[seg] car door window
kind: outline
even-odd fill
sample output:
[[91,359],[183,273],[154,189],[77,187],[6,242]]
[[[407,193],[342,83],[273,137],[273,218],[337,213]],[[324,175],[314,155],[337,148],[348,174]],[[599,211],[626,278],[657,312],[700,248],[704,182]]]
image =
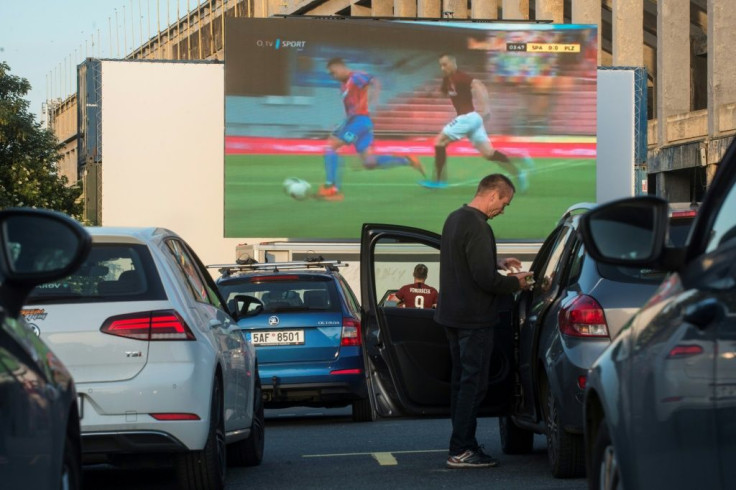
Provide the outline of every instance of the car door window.
[[539,294],[547,293],[552,287],[556,280],[559,269],[560,260],[562,257],[572,229],[568,226],[562,226],[559,230],[553,240],[547,259],[543,263],[541,270],[535,271],[538,279],[537,281],[538,285],[537,289]]
[[197,302],[210,303],[210,299],[207,288],[203,279],[197,271],[197,267],[196,263],[180,241],[171,239],[166,242],[168,248],[175,260],[178,267],[178,271],[183,275],[184,281],[193,297]]
[[585,258],[585,250],[581,240],[577,239],[573,247],[574,247],[570,255],[568,271],[566,282],[566,286],[576,283],[579,278]]
[[706,254],[728,243],[733,244],[736,240],[736,185],[731,187],[727,195],[723,201],[713,224],[706,250]]
[[[376,299],[385,298],[390,298],[385,305],[397,306],[399,300],[398,296],[402,287],[411,288],[416,282],[412,274],[417,264],[424,264],[427,268],[427,276],[424,284],[439,291],[439,251],[432,247],[416,242],[397,242],[389,239],[379,241],[375,247],[374,259],[375,281],[375,295]],[[405,306],[414,307],[416,302],[412,301]],[[427,304],[424,309],[431,309],[432,305]]]

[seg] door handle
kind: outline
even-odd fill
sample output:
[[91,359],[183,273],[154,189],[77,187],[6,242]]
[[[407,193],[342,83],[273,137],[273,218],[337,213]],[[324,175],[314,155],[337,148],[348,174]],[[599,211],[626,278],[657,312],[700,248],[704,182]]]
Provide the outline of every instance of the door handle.
[[216,319],[213,319],[209,321],[209,325],[210,329],[212,329],[219,328],[223,326],[223,323],[220,321]]

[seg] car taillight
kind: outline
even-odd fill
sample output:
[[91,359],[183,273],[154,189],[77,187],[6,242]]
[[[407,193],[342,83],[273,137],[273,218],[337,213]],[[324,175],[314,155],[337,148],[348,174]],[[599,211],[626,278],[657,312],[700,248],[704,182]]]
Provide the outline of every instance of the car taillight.
[[351,318],[343,318],[341,338],[340,346],[360,346],[362,342],[361,339],[360,322]]
[[561,333],[571,336],[590,338],[600,338],[609,336],[607,325],[604,312],[599,303],[591,297],[586,295],[579,295],[563,306],[558,315],[558,322]]
[[697,216],[697,211],[695,210],[682,210],[678,211],[674,211],[670,214],[671,218],[684,218],[693,217]]
[[694,356],[701,354],[705,351],[701,346],[697,345],[675,345],[670,351],[667,357],[669,359],[676,359]]
[[358,368],[354,368],[356,369],[351,369],[335,370],[330,372],[330,375],[352,375],[361,374],[362,370]]
[[250,281],[254,284],[259,284],[267,282],[291,281],[295,281],[299,279],[299,276],[295,275],[276,275],[272,276],[263,276],[253,277]]
[[173,310],[160,310],[115,316],[108,318],[100,329],[102,333],[133,339],[147,341],[160,341],[195,340],[195,336],[182,318]]
[[193,420],[200,420],[200,417],[198,415],[189,413],[151,413],[150,416],[157,420],[162,421],[170,421]]

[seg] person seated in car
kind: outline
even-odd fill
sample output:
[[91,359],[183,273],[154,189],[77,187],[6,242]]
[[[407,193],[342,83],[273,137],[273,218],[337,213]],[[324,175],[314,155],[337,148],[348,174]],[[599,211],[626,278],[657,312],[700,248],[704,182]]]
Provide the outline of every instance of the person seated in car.
[[420,263],[415,266],[413,274],[414,282],[406,285],[400,288],[396,295],[399,301],[397,306],[401,307],[420,308],[436,308],[438,295],[438,291],[425,283],[428,273],[428,269],[426,265]]

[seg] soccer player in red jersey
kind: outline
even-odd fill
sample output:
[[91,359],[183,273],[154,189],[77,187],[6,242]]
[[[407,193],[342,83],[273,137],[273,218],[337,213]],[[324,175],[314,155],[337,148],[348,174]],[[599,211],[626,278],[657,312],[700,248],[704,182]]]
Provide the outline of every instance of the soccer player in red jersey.
[[399,301],[398,307],[421,308],[435,308],[437,303],[438,291],[434,288],[425,284],[428,273],[428,269],[426,265],[422,264],[416,264],[413,274],[414,283],[406,285],[400,288],[396,295]]
[[[445,170],[447,158],[446,149],[448,145],[465,137],[469,140],[485,159],[497,162],[506,170],[517,179],[519,191],[524,193],[528,187],[528,177],[527,170],[517,168],[509,159],[507,155],[493,148],[491,144],[484,126],[484,121],[490,117],[489,97],[486,88],[481,81],[464,72],[458,70],[456,58],[450,54],[444,54],[439,57],[439,65],[443,75],[441,90],[443,94],[449,97],[457,113],[456,117],[446,125],[436,137],[434,142],[435,152],[435,180],[422,182],[426,187],[439,188],[447,186]],[[531,160],[527,158],[527,165],[532,166]],[[478,107],[474,107],[474,100],[478,103]]]
[[326,176],[326,182],[318,191],[318,197],[328,200],[343,200],[343,195],[340,189],[339,174],[339,161],[338,150],[344,145],[353,145],[360,156],[363,166],[368,169],[387,168],[410,165],[424,175],[424,170],[418,159],[412,156],[375,155],[373,151],[373,125],[370,115],[369,108],[377,99],[380,88],[379,80],[367,73],[351,70],[340,57],[328,60],[327,67],[328,71],[335,80],[339,81],[346,117],[345,121],[328,137],[324,156]]

